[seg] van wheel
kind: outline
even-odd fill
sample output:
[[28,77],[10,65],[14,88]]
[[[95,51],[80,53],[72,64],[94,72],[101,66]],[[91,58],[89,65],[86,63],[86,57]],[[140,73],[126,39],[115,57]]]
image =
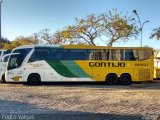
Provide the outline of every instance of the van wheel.
[[119,83],[122,85],[130,85],[132,82],[131,83],[132,79],[131,81],[131,76],[128,74],[123,74],[120,76]]
[[2,77],[2,83],[6,83],[5,74],[3,74]]
[[40,85],[41,81],[39,74],[32,74],[30,75],[29,76],[27,82],[29,85]]
[[108,75],[107,75],[106,79],[106,83],[110,85],[116,85],[118,83],[118,79],[116,74],[110,74]]

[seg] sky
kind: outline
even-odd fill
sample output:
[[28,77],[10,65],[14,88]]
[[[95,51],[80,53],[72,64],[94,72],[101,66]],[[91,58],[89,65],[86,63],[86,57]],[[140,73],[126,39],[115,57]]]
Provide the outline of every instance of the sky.
[[[160,11],[160,0],[4,0],[1,6],[2,12],[1,10],[2,28],[2,36],[7,38],[12,41],[19,36],[28,36],[38,32],[46,28],[50,29],[52,33],[53,32],[66,26],[74,24],[75,22],[74,18],[83,18],[93,13],[98,14],[103,13],[107,13],[110,9],[116,8],[120,11],[124,12],[125,14],[127,11],[129,16],[136,17],[132,10],[136,10],[140,18],[142,23],[147,20],[150,22],[144,24],[143,33],[143,45],[147,45],[156,49],[160,49],[160,42],[155,39],[149,39],[150,35],[153,29],[160,26],[160,16],[158,11]],[[137,40],[133,39],[130,40],[126,43],[121,42],[113,44],[115,46],[120,46],[135,47],[140,46],[140,35]]]

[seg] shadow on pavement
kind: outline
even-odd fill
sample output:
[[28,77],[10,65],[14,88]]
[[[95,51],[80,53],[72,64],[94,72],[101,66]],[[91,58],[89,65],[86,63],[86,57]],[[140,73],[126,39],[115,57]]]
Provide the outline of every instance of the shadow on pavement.
[[[155,81],[147,82],[135,82],[131,84],[133,85],[108,85],[104,83],[106,82],[44,82],[40,85],[35,85],[38,86],[42,86],[57,87],[78,87],[93,88],[104,88],[119,89],[143,89],[143,90],[145,89],[160,90],[160,80],[153,80]],[[0,83],[0,84],[6,86],[4,85],[9,86],[15,87],[18,86],[31,86],[26,84],[26,83]]]
[[4,100],[0,100],[0,120],[13,120],[11,119],[17,120],[21,119],[36,120],[88,120],[86,119],[91,120],[142,120],[142,116],[136,115],[123,115],[115,114],[99,113],[95,113],[76,111],[63,111],[54,109],[40,108],[39,108],[36,106],[35,105],[23,102],[13,101]]

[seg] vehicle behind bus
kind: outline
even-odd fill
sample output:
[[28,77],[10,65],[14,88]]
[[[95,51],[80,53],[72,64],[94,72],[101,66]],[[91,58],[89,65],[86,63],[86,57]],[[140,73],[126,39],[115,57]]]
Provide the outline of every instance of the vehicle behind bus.
[[7,65],[8,59],[11,54],[7,54],[3,55],[3,56],[0,63],[0,80],[1,82],[5,82],[5,73]]
[[160,80],[160,57],[156,57],[154,60],[154,79],[156,80]]
[[0,50],[0,63],[2,61],[2,57],[7,54],[11,53],[11,50]]
[[131,84],[132,81],[148,81],[153,80],[154,70],[154,60],[153,49],[146,47],[115,47],[93,46],[72,45],[60,46],[42,46],[35,45],[31,46],[23,46],[15,49],[11,52],[20,54],[10,55],[9,62],[7,67],[6,76],[6,82],[27,82],[30,84],[38,84],[42,82],[52,82],[56,81],[60,82],[75,81],[85,81],[100,82],[104,82],[108,84],[123,84],[121,85]]

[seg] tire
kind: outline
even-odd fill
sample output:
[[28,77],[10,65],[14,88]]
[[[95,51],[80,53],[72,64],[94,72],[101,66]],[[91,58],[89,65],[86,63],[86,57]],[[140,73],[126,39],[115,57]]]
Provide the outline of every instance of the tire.
[[2,83],[6,83],[5,74],[3,74],[2,77]]
[[122,85],[130,85],[132,82],[131,76],[128,74],[123,74],[120,76],[119,83]]
[[118,79],[116,74],[110,74],[108,75],[107,75],[106,79],[106,83],[110,85],[116,85],[118,83]]
[[41,80],[39,75],[37,74],[32,74],[30,75],[29,76],[27,82],[29,85],[40,85],[41,84]]

